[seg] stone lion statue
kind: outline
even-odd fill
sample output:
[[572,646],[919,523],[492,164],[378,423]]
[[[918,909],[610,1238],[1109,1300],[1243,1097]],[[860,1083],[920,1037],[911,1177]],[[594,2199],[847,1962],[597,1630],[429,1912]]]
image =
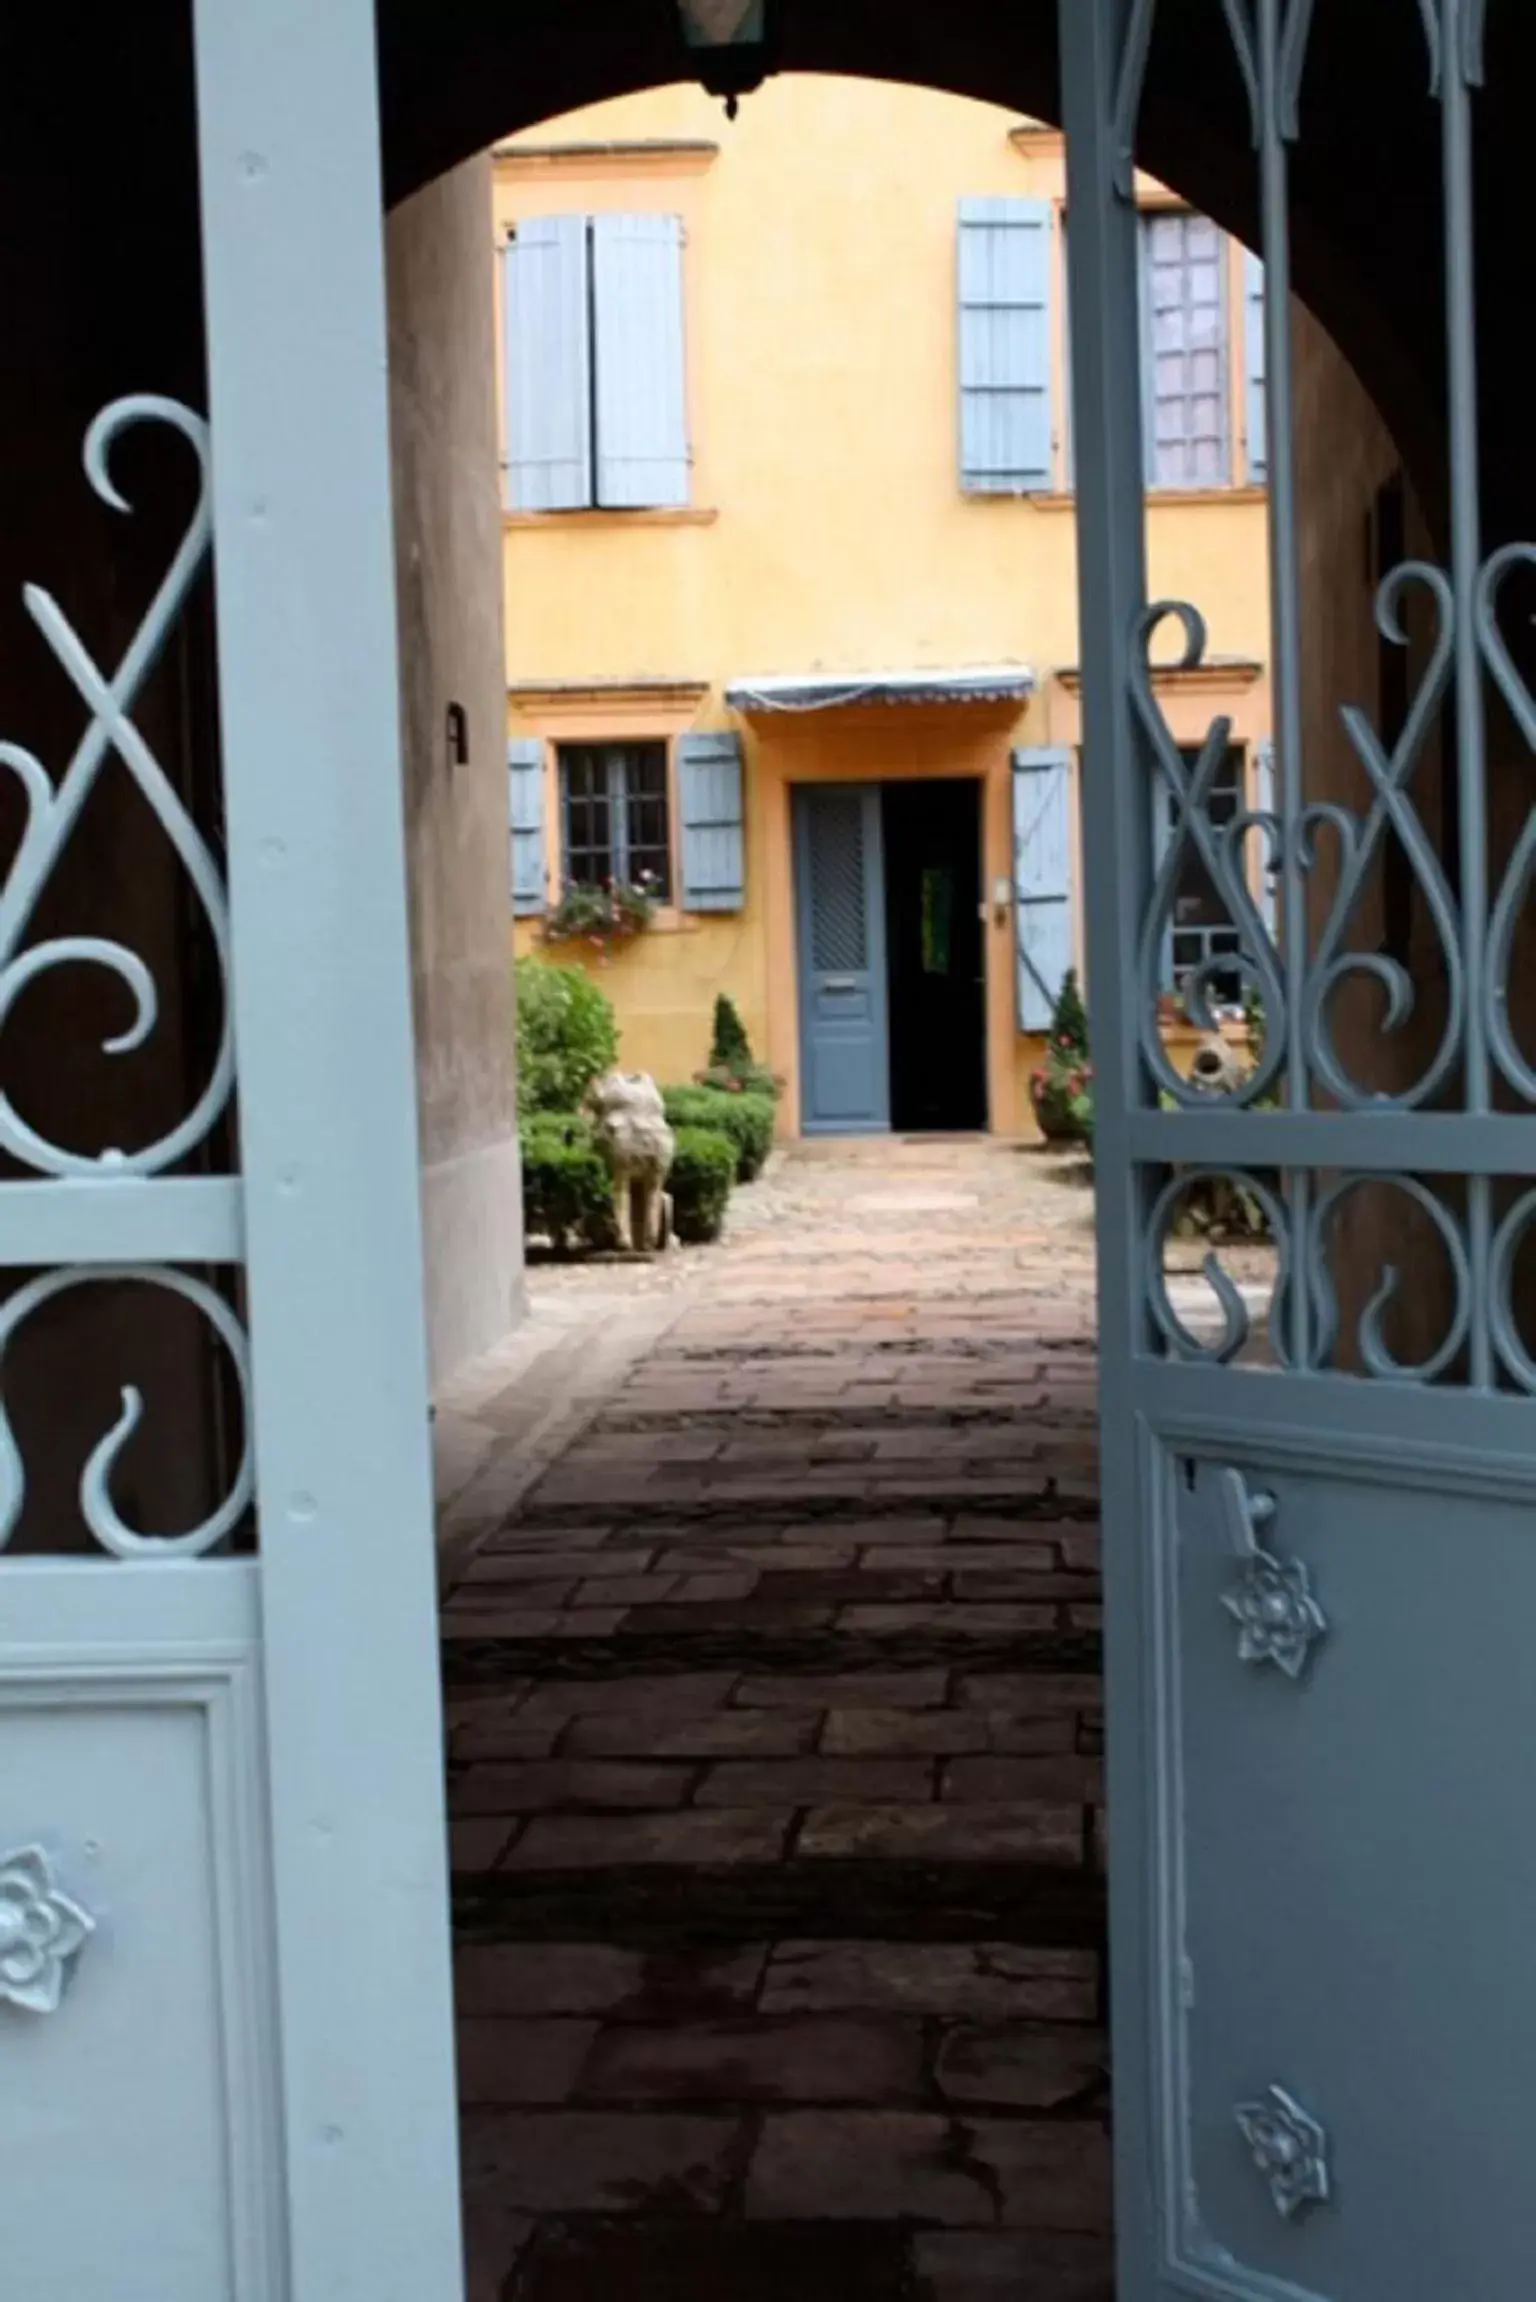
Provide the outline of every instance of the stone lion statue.
[[1203,1093],[1222,1096],[1233,1094],[1242,1086],[1250,1067],[1218,1032],[1205,1034],[1194,1056],[1190,1072],[1191,1084]]
[[594,1083],[586,1098],[597,1144],[613,1176],[616,1226],[620,1248],[650,1253],[665,1244],[668,1212],[663,1189],[675,1154],[675,1139],[665,1117],[662,1096],[650,1075],[609,1071]]

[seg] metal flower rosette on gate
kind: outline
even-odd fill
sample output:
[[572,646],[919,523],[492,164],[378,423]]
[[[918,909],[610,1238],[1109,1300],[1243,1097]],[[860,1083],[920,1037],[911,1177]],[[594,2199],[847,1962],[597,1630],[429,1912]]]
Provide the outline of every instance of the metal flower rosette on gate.
[[0,1857],[0,2002],[32,2014],[50,2014],[58,2009],[76,1957],[95,1928],[93,1918],[57,1886],[48,1856],[41,1847],[34,1846]]

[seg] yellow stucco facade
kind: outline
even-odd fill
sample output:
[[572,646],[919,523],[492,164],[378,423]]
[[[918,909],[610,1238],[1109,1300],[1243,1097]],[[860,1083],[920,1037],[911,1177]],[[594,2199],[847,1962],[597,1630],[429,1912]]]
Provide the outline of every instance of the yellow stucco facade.
[[[1027,1083],[1040,1043],[1018,1027],[1013,885],[1013,754],[1018,747],[1069,746],[1075,795],[1079,719],[1076,560],[1066,404],[1063,147],[1059,135],[999,109],[917,88],[787,77],[748,100],[734,125],[697,89],[670,88],[592,108],[498,149],[493,180],[496,247],[533,217],[654,213],[681,218],[690,476],[686,506],[504,514],[509,735],[543,741],[549,884],[562,884],[561,744],[679,738],[691,730],[735,728],[745,744],[745,877],[740,910],[699,917],[672,907],[609,958],[576,946],[616,1002],[625,1063],[684,1081],[704,1063],[715,993],[732,993],[758,1049],[785,1079],[784,1131],[801,1126],[800,1026],[791,795],[796,784],[969,777],[981,788],[985,1067],[989,1125],[1002,1134],[1033,1131]],[[1230,484],[1152,494],[1147,531],[1154,594],[1201,601],[1210,623],[1207,667],[1159,682],[1176,739],[1197,744],[1222,712],[1250,764],[1269,729],[1266,501],[1247,472],[1242,250],[1224,242]],[[991,196],[1051,204],[1052,485],[1026,496],[966,493],[959,470],[956,232],[959,203]],[[882,704],[738,717],[724,691],[743,679],[1028,666],[1034,686],[1025,703]],[[519,952],[539,947],[541,923],[526,917],[514,929]],[[1140,194],[1148,207],[1173,205],[1150,181]]]

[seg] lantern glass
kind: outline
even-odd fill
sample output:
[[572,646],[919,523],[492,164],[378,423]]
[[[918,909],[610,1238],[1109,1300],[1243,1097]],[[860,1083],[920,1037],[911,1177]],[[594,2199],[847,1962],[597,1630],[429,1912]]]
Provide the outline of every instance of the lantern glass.
[[720,49],[740,46],[761,47],[766,37],[767,0],[678,0],[684,40],[689,47],[697,49]]

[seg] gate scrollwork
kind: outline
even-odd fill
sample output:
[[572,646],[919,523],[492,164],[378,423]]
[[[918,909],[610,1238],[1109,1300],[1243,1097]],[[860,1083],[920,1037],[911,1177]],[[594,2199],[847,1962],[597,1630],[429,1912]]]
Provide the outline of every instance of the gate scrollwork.
[[185,1299],[208,1323],[224,1347],[239,1387],[245,1437],[232,1484],[220,1505],[197,1527],[177,1535],[147,1535],[125,1523],[111,1494],[114,1469],[143,1419],[143,1396],[134,1385],[123,1387],[120,1417],[90,1451],[79,1480],[79,1502],[83,1523],[102,1550],[120,1559],[198,1557],[213,1551],[235,1531],[254,1494],[254,1465],[250,1429],[247,1340],[239,1322],[224,1300],[199,1278],[166,1266],[79,1265],[47,1272],[23,1284],[0,1305],[0,1553],[13,1537],[26,1496],[25,1468],[5,1404],[3,1389],[6,1354],[20,1326],[44,1303],[77,1286],[92,1284],[144,1284]]
[[204,1139],[228,1101],[235,1073],[228,991],[229,939],[227,902],[214,859],[175,787],[133,719],[133,708],[183,609],[211,543],[208,432],[202,419],[172,399],[140,394],[113,402],[94,420],[85,438],[84,467],[92,489],[109,508],[126,515],[132,509],[111,475],[112,450],[125,432],[142,425],[164,425],[189,443],[198,464],[198,497],[174,557],[116,671],[103,673],[53,595],[35,584],[24,588],[26,610],[92,716],[56,786],[34,752],[0,740],[0,763],[17,779],[25,801],[25,825],[0,895],[0,1029],[28,984],[59,966],[90,964],[115,973],[134,1003],[129,1027],[104,1043],[106,1053],[124,1053],[142,1046],[154,1029],[160,1004],[152,973],[140,956],[116,940],[97,936],[56,936],[24,948],[23,940],[44,889],[109,756],[115,754],[133,778],[180,860],[207,920],[221,977],[222,1025],[212,1070],[188,1113],[160,1140],[131,1151],[114,1149],[98,1157],[52,1142],[24,1119],[0,1086],[0,1146],[39,1174],[89,1177],[107,1164],[120,1173],[153,1174],[171,1167]]
[[[103,671],[54,594],[36,584],[23,587],[25,611],[88,712],[87,724],[56,783],[34,750],[0,740],[0,763],[22,794],[21,828],[0,889],[0,1034],[30,986],[61,968],[105,969],[127,993],[132,1009],[127,1025],[102,1043],[108,1055],[142,1049],[155,1030],[163,1005],[153,971],[141,954],[108,934],[46,932],[29,942],[42,898],[110,759],[125,768],[181,865],[206,925],[217,967],[218,1035],[208,1072],[181,1117],[150,1143],[87,1153],[50,1139],[27,1119],[0,1084],[0,1150],[31,1175],[0,1189],[30,1191],[48,1229],[50,1267],[14,1280],[0,1304],[0,1554],[17,1547],[28,1479],[4,1390],[12,1344],[34,1314],[76,1288],[110,1286],[149,1288],[190,1306],[223,1348],[239,1400],[241,1432],[225,1476],[223,1497],[198,1525],[181,1533],[151,1534],[132,1526],[120,1505],[123,1459],[144,1419],[144,1397],[133,1384],[121,1389],[121,1414],[91,1448],[77,1482],[81,1521],[99,1552],[121,1560],[197,1558],[226,1546],[250,1508],[254,1489],[246,1335],[230,1300],[190,1268],[239,1263],[244,1249],[239,1179],[173,1173],[205,1142],[230,1100],[235,1073],[230,994],[230,920],[222,878],[207,840],[134,716],[211,550],[210,438],[205,420],[174,400],[143,393],[113,401],[92,421],[84,440],[83,467],[93,493],[115,513],[133,510],[113,474],[114,451],[127,433],[154,426],[190,447],[196,469],[196,497],[168,565],[116,669]],[[146,1236],[154,1241],[148,1257],[127,1242]],[[123,1255],[112,1251],[121,1227]]]

